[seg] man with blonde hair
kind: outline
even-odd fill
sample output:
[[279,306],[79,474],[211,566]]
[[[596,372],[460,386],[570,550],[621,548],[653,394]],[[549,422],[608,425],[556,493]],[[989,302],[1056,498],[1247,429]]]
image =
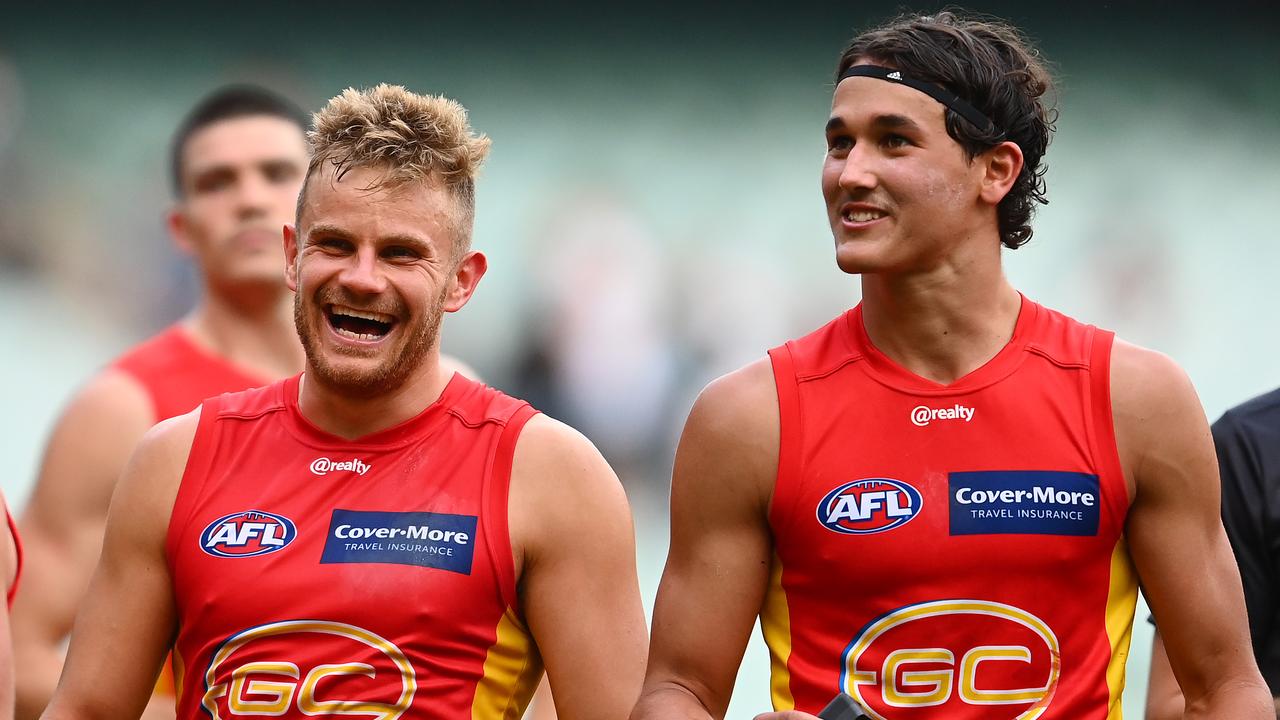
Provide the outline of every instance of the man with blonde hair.
[[[69,404],[53,430],[35,489],[21,519],[31,564],[13,610],[17,716],[22,720],[38,717],[52,696],[63,662],[65,642],[101,551],[103,530],[111,494],[133,447],[154,423],[191,411],[206,397],[262,386],[303,369],[304,354],[292,330],[292,302],[281,271],[280,229],[292,219],[307,166],[306,114],[291,101],[263,87],[230,84],[210,92],[189,111],[172,138],[169,163],[175,201],[167,223],[175,243],[194,259],[203,290],[195,308],[183,319],[126,351],[88,381]],[[166,667],[145,717],[156,720],[173,717],[173,677]],[[446,364],[470,373],[451,359]]]
[[639,692],[645,640],[627,501],[613,472],[586,438],[519,401],[439,367],[441,315],[463,308],[487,269],[486,257],[470,248],[475,178],[490,141],[473,133],[460,104],[382,84],[372,90],[343,92],[315,116],[310,160],[294,226],[284,232],[287,280],[295,294],[294,319],[307,358],[304,373],[266,387],[206,401],[194,412],[160,424],[145,437],[125,470],[109,515],[103,555],[72,639],[66,670],[45,718],[137,718],[166,649],[171,645],[179,669],[179,718],[358,716],[372,718],[514,718],[522,712],[545,665],[562,717],[622,717]]

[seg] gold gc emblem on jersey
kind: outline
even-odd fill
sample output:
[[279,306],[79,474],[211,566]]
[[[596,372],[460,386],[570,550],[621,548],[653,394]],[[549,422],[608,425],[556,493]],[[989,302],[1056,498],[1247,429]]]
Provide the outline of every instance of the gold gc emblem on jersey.
[[393,643],[369,631],[349,624],[316,620],[293,620],[257,626],[230,637],[215,651],[205,675],[205,692],[200,703],[213,720],[263,716],[297,718],[338,715],[357,716],[371,720],[397,720],[409,709],[417,689],[415,671],[403,652]]
[[968,718],[975,710],[962,711],[965,706],[981,706],[984,720],[1035,720],[1049,707],[1058,683],[1061,659],[1058,640],[1049,626],[1037,616],[1010,605],[980,600],[959,599],[928,602],[900,608],[869,623],[847,647],[842,658],[841,688],[862,703],[876,720],[916,718],[910,710],[932,708],[918,717],[947,717],[947,709]]

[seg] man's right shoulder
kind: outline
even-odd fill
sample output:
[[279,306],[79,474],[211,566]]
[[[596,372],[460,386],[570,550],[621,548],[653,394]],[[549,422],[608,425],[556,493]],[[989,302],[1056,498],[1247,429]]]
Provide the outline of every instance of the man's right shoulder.
[[690,423],[696,418],[707,430],[731,436],[753,436],[757,433],[772,434],[776,442],[778,423],[778,399],[772,363],[766,356],[710,382],[698,396],[690,415]]
[[766,357],[716,379],[705,387],[695,402],[685,426],[677,459],[676,479],[687,482],[709,482],[719,486],[728,483],[739,489],[748,488],[762,510],[768,506],[777,472],[780,434],[779,406],[771,361]]

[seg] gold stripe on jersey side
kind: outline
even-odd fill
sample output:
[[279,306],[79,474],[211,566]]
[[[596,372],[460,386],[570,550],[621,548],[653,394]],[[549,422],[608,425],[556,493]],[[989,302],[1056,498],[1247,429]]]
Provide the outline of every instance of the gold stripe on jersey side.
[[530,702],[543,671],[542,662],[530,634],[511,608],[507,608],[498,625],[495,643],[490,647],[483,666],[482,677],[478,680],[471,710],[471,720],[519,720]]
[[176,650],[176,646],[171,653],[171,665],[173,677],[173,684],[172,693],[175,698],[175,707],[181,700],[184,686],[185,676],[185,664],[180,653]]
[[1137,600],[1138,586],[1135,570],[1123,535],[1121,535],[1111,555],[1110,583],[1106,607],[1105,625],[1112,652],[1105,672],[1109,691],[1109,702],[1107,720],[1122,720],[1122,705],[1121,698],[1125,683],[1125,668],[1129,653],[1134,614]]
[[777,711],[791,710],[795,708],[795,702],[791,691],[788,664],[792,646],[788,604],[782,582],[782,563],[775,553],[772,557],[769,582],[760,614],[762,634],[770,652],[771,662],[771,695],[773,707]]

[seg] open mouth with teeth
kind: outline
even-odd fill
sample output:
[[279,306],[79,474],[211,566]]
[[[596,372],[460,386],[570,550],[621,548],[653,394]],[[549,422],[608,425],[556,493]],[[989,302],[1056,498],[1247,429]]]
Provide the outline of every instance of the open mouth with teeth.
[[859,223],[868,222],[879,219],[886,216],[884,212],[876,210],[870,210],[859,209],[855,210],[846,210],[842,213],[842,217],[846,222]]
[[330,305],[325,308],[325,314],[332,329],[339,335],[349,339],[361,341],[377,341],[386,336],[396,324],[396,318],[390,315],[338,305]]

